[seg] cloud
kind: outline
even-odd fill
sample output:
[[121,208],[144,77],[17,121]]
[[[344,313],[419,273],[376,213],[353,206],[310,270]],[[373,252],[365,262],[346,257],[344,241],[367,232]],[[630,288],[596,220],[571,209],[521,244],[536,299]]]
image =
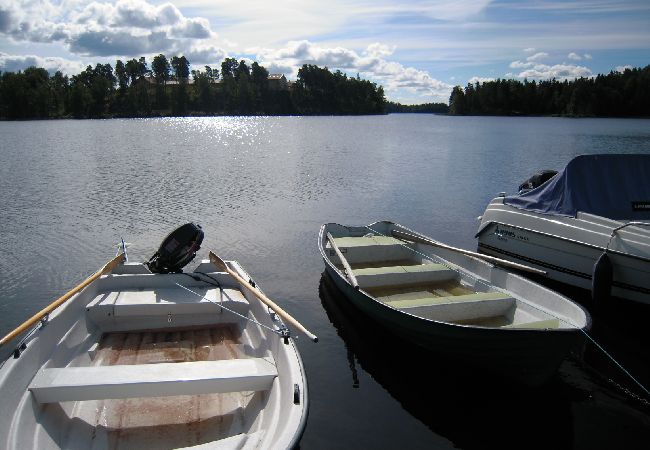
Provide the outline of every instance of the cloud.
[[533,62],[523,62],[518,60],[510,63],[509,67],[512,68],[518,68],[516,69],[523,68],[530,68],[534,66],[536,64]]
[[592,55],[590,54],[585,53],[584,55],[583,55],[585,59],[590,60],[592,59]]
[[560,64],[552,65],[538,64],[517,74],[516,77],[520,78],[537,79],[551,79],[568,80],[583,77],[589,77],[593,76],[591,69],[582,66],[567,64]]
[[157,6],[145,0],[119,0],[115,3],[94,1],[90,3],[78,0],[58,2],[51,0],[3,0],[7,3],[0,8],[0,34],[7,35],[17,42],[40,42],[45,43],[62,42],[70,52],[85,56],[139,56],[144,54],[162,52],[190,52],[198,44],[206,45],[215,41],[216,35],[211,29],[209,21],[202,17],[185,17],[173,3],[165,3]]
[[[536,79],[544,80],[551,79],[570,80],[582,77],[589,77],[594,76],[590,68],[580,65],[563,63],[557,64],[548,64],[540,62],[540,60],[550,59],[550,55],[546,52],[538,52],[526,58],[526,61],[516,60],[509,64],[509,68],[514,69],[520,69],[520,72],[509,72],[505,74],[505,78]],[[582,56],[574,52],[570,52],[567,56],[569,59],[577,61],[584,59],[589,59],[592,57],[586,54]],[[526,49],[530,51],[535,49]]]
[[488,82],[495,81],[495,78],[485,77],[481,77],[475,76],[471,78],[468,81],[469,84],[482,83]]
[[538,52],[526,58],[528,62],[529,61],[533,61],[531,62],[539,61],[545,59],[549,57],[549,54],[545,52]]
[[529,53],[535,52],[537,50],[534,48],[531,47],[523,49],[524,52]]
[[623,66],[617,66],[615,69],[615,71],[621,73],[625,72],[625,70],[632,70],[633,68],[633,66],[629,65],[625,65]]
[[323,47],[308,41],[290,41],[284,48],[275,50],[265,49],[258,49],[257,58],[271,73],[282,73],[293,77],[297,76],[298,69],[304,64],[313,64],[339,70],[352,74],[358,73],[362,76],[380,84],[385,88],[386,92],[395,94],[405,91],[424,97],[428,97],[427,101],[431,101],[433,96],[436,100],[447,100],[451,91],[452,86],[431,77],[427,72],[411,67],[406,67],[397,62],[385,59],[394,53],[396,48],[378,43],[369,44],[361,54],[353,50],[341,47]]
[[208,45],[195,45],[183,54],[193,65],[215,65],[227,57],[227,53],[223,49]]
[[41,57],[33,55],[11,55],[6,53],[0,52],[0,70],[8,72],[16,72],[31,67],[38,67],[46,69],[50,74],[54,74],[57,70],[67,74],[74,74],[80,72],[87,66],[80,61],[73,61],[57,57]]

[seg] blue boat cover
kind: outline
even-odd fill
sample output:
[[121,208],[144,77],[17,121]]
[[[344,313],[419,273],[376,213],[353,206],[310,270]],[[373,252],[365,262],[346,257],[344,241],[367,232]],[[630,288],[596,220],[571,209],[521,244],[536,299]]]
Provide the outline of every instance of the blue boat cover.
[[567,164],[565,168],[545,183],[538,187],[522,194],[505,197],[504,203],[517,208],[553,215],[571,216],[575,217],[578,211],[584,212],[616,220],[650,220],[650,155],[630,154],[618,154],[616,155],[585,155],[577,156]]

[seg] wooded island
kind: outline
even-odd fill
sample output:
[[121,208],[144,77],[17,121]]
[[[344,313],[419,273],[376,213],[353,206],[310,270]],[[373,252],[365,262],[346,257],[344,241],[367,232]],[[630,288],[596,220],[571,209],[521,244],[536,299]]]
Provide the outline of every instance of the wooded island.
[[295,82],[288,81],[284,75],[270,75],[264,67],[254,61],[250,66],[243,60],[228,58],[221,63],[221,71],[205,65],[205,70],[190,70],[190,63],[184,56],[168,58],[161,54],[154,57],[150,69],[144,57],[123,62],[117,59],[114,69],[110,64],[98,64],[70,77],[58,72],[52,76],[43,68],[30,67],[18,73],[4,72],[0,78],[0,118],[17,120],[24,119],[142,117],[201,115],[247,115],[384,114],[385,101],[383,88],[369,81],[347,76],[340,71],[332,72],[314,65],[303,65]]

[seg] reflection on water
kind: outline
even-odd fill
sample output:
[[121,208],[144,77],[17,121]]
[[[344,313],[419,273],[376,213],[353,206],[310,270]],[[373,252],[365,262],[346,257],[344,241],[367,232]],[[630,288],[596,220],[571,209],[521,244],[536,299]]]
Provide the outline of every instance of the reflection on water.
[[[353,388],[364,389],[359,381],[357,365],[363,369],[410,413],[436,434],[448,438],[455,447],[468,449],[475,448],[615,448],[624,440],[626,448],[644,448],[649,423],[646,417],[631,407],[613,404],[612,400],[621,398],[617,394],[607,393],[612,396],[609,404],[592,400],[593,381],[586,378],[581,381],[577,361],[566,361],[564,371],[573,371],[571,382],[566,384],[560,376],[542,388],[532,389],[514,385],[450,361],[405,342],[371,321],[349,303],[327,274],[323,273],[319,287],[321,302],[338,334],[345,343],[350,369],[350,382]],[[583,418],[575,417],[576,411],[593,409],[600,413],[611,414],[607,430],[581,429]]]

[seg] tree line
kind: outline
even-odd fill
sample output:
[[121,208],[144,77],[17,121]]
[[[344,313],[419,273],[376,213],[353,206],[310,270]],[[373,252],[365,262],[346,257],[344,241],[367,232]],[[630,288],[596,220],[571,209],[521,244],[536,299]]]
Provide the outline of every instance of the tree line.
[[404,105],[399,103],[391,102],[386,103],[386,113],[420,113],[443,114],[447,114],[449,110],[449,106],[444,103],[429,103],[410,105]]
[[606,75],[600,74],[593,78],[581,78],[570,81],[559,81],[555,79],[537,82],[500,79],[481,83],[469,84],[464,88],[457,86],[453,88],[449,102],[449,113],[457,115],[555,115],[581,117],[650,117],[650,65],[643,68],[626,69],[622,72],[611,72]]
[[0,73],[0,118],[12,120],[31,119],[77,118],[143,117],[201,115],[377,114],[384,114],[386,101],[383,88],[369,81],[313,65],[304,65],[299,69],[296,83],[287,83],[286,78],[278,79],[272,85],[267,69],[255,62],[226,58],[218,69],[207,66],[202,70],[191,70],[189,61],[183,56],[168,58],[162,54],[153,57],[150,68],[145,57],[125,61],[117,60],[114,67],[109,64],[90,65],[78,75],[68,76],[59,71],[51,76],[45,68],[30,67],[22,71]]

